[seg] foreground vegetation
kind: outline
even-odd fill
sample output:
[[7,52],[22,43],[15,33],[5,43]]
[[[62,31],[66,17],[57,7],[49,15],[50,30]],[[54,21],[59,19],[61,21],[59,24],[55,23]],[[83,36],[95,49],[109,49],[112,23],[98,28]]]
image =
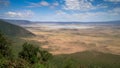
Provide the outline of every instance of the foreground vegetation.
[[51,57],[52,59],[52,54],[51,54],[48,52],[41,49],[36,46],[31,45],[33,44],[24,43],[22,46],[23,47],[21,52],[19,52],[18,56],[19,54],[18,58],[14,58],[14,53],[12,53],[12,49],[11,48],[12,44],[10,43],[8,39],[6,39],[1,33],[0,35],[0,68],[39,68],[43,67],[41,68],[46,68],[46,63]]

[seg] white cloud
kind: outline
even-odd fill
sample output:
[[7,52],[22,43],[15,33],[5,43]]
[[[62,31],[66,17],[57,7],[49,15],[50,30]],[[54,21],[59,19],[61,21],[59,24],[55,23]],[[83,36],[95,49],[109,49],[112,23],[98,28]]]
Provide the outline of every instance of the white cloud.
[[39,3],[41,6],[49,6],[49,3],[45,1],[43,1]]
[[120,0],[105,0],[103,1],[115,2],[120,2]]
[[50,8],[54,8],[60,5],[59,4],[58,2],[55,2],[51,4],[50,7]]
[[65,0],[65,2],[64,9],[67,10],[85,10],[94,9],[95,7],[91,4],[92,3],[87,0]]
[[120,20],[119,18],[120,16],[120,8],[113,8],[115,9],[104,12],[89,12],[79,13],[73,12],[75,13],[69,13],[62,11],[57,11],[56,13],[56,17],[61,20],[66,21],[85,21],[83,22],[90,21],[103,21],[116,20]]
[[42,2],[34,3],[29,3],[30,5],[26,7],[38,7],[47,6],[51,5],[46,1],[40,1]]
[[63,0],[65,1],[65,5],[63,7],[64,10],[72,10],[77,11],[75,10],[80,11],[85,11],[94,10],[102,8],[107,8],[109,6],[102,3],[95,5],[94,5],[91,3],[95,0]]
[[57,2],[52,3],[52,4],[46,1],[40,1],[42,2],[34,3],[29,3],[30,5],[26,7],[45,7],[46,6],[52,8],[59,6],[59,3]]
[[53,3],[53,6],[59,6],[59,4],[60,3],[57,2]]
[[29,18],[34,16],[34,13],[30,10],[25,10],[23,11],[19,11],[13,12],[15,11],[9,11],[5,13],[6,18],[7,17],[14,18]]
[[109,10],[108,12],[113,14],[114,15],[120,15],[120,8],[114,8],[113,10]]

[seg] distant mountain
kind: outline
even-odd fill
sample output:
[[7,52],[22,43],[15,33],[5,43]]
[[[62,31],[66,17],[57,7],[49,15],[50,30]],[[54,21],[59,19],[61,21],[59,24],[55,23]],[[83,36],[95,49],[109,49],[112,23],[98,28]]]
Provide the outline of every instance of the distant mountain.
[[87,25],[119,25],[120,27],[120,21],[108,21],[104,22],[34,22],[35,25],[35,23],[39,23],[50,24],[51,23],[64,25],[65,24],[74,24]]
[[27,20],[15,20],[3,19],[4,21],[17,25],[21,25],[32,24],[32,22]]
[[18,25],[22,25],[35,24],[51,24],[51,23],[64,25],[65,24],[77,24],[90,25],[120,25],[120,21],[113,21],[99,22],[47,22],[49,21],[44,22],[38,21],[34,22],[26,20],[13,20],[7,19],[3,19],[4,21],[14,24]]
[[21,37],[26,36],[24,37],[29,36],[34,36],[34,34],[19,26],[11,24],[11,23],[6,22],[2,20],[0,20],[0,31],[6,35],[9,36],[17,36]]

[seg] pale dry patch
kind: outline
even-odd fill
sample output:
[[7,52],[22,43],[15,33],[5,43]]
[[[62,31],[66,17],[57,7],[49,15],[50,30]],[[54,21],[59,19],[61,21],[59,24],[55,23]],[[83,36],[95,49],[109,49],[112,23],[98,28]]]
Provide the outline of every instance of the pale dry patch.
[[59,46],[57,45],[54,45],[50,46],[42,46],[42,48],[50,49],[49,48],[52,50],[50,52],[55,55],[58,54],[69,54],[79,52],[85,51],[87,49],[85,47],[79,46],[71,46],[63,45]]
[[111,53],[120,55],[120,45],[119,47],[117,46],[109,46],[107,47],[111,52]]

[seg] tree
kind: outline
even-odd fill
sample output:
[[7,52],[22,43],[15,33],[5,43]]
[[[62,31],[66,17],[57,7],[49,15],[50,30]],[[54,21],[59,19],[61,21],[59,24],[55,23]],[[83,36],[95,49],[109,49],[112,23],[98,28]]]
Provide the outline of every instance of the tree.
[[12,56],[12,51],[10,47],[11,47],[11,43],[0,33],[0,55],[6,58],[11,58]]
[[23,50],[19,53],[19,57],[26,60],[31,63],[35,63],[39,61],[38,52],[39,54],[39,48],[32,45],[33,44],[24,43],[23,46]]
[[41,51],[40,55],[41,53],[41,60],[44,62],[48,61],[52,56],[52,54],[47,51],[43,51],[45,50]]
[[47,62],[47,60],[49,60],[52,56],[53,55],[48,52],[43,50],[40,50],[40,48],[33,45],[32,44],[24,43],[23,46],[23,50],[19,53],[19,57],[28,61],[29,62],[35,64],[33,63],[42,62]]

